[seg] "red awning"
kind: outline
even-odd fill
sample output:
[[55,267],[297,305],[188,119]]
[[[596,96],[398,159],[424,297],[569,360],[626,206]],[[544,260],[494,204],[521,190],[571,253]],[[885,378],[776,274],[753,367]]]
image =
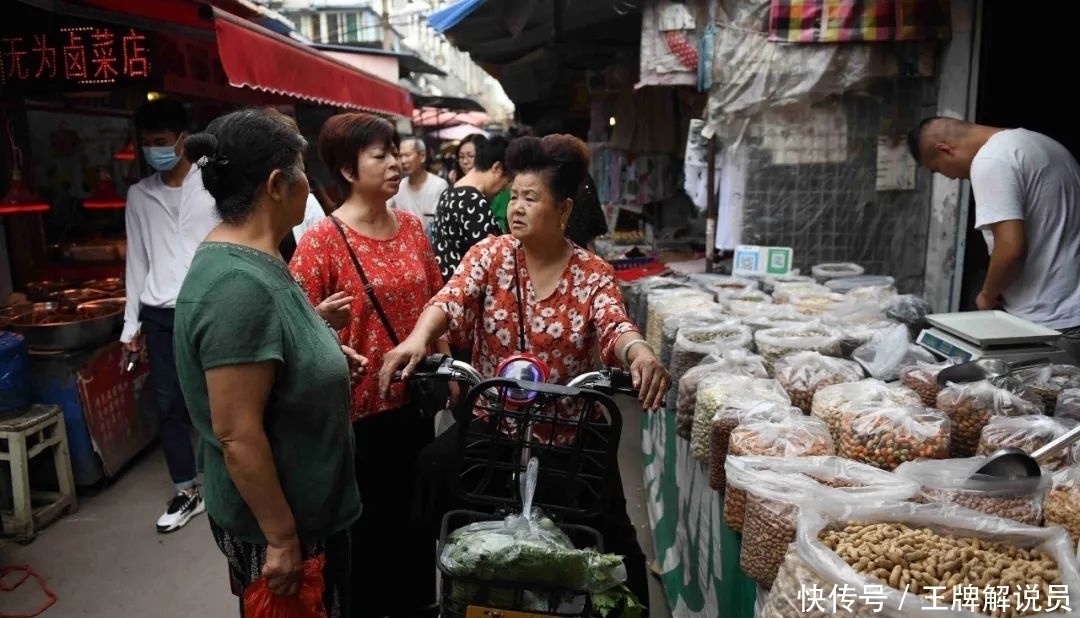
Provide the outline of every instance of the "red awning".
[[413,107],[410,94],[405,89],[365,74],[312,48],[215,8],[214,23],[221,62],[231,86],[249,88],[334,106],[359,109],[411,118]]

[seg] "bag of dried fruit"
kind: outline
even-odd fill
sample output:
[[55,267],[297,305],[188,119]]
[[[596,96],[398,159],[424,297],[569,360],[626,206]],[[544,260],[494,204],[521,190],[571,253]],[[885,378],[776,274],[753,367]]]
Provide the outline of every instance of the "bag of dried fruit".
[[[1071,419],[1055,418],[1039,415],[1028,415],[1016,417],[993,417],[982,430],[976,451],[976,455],[989,455],[1000,448],[1013,447],[1031,453],[1048,444],[1077,425],[1077,421]],[[1076,446],[1072,449],[1066,449],[1040,462],[1043,466],[1052,470],[1063,469],[1072,463],[1073,457],[1069,452],[1076,453]]]
[[[1072,618],[1080,605],[1080,576],[1067,533],[1061,530],[1027,526],[950,505],[899,503],[872,505],[850,505],[819,502],[814,507],[800,509],[795,554],[805,566],[803,588],[775,585],[766,606],[797,607],[809,590],[824,590],[822,603],[832,604],[834,593],[837,603],[858,613],[868,611],[885,618],[925,618],[930,615],[954,618],[1038,615],[1042,618]],[[787,612],[779,615],[804,617],[817,614]],[[834,609],[834,614],[846,614],[845,609]]]
[[852,405],[842,408],[840,419],[840,437],[836,444],[838,455],[888,471],[894,470],[902,463],[919,459],[944,459],[948,457],[951,423],[945,413],[921,406],[883,407],[872,404],[865,406]]
[[1002,479],[986,476],[971,478],[985,461],[986,457],[978,457],[938,460],[922,460],[903,463],[894,470],[897,476],[919,483],[921,487],[921,499],[930,502],[957,504],[970,509],[1033,526],[1041,525],[1044,498],[1050,486],[1051,477],[1048,473],[1035,478]]
[[774,376],[790,397],[792,405],[800,408],[805,414],[809,414],[812,406],[813,396],[819,389],[836,384],[861,381],[865,376],[861,367],[856,362],[825,356],[813,350],[791,354],[780,359],[774,365]]
[[832,385],[819,389],[814,395],[810,414],[823,420],[828,427],[834,442],[839,442],[841,438],[841,420],[844,410],[850,408],[883,407],[900,407],[920,404],[920,398],[913,390],[898,384],[889,384],[873,378],[855,382]]
[[[834,455],[835,451],[826,427],[820,419],[798,415],[776,421],[754,419],[738,425],[730,434],[728,454],[738,456],[760,456],[801,457],[817,455]],[[732,482],[732,478],[725,478],[728,485],[724,494],[724,522],[735,531],[742,531],[745,502],[745,485],[738,485]],[[727,473],[725,460],[725,477]]]
[[951,384],[939,392],[936,408],[948,414],[953,423],[951,438],[950,455],[955,458],[974,456],[983,427],[995,416],[1020,416],[1043,413],[1041,399],[1028,391],[1015,380],[985,380],[971,383]]
[[759,403],[771,402],[790,407],[790,400],[778,383],[772,379],[764,379],[741,376],[724,375],[708,378],[699,388],[691,434],[691,453],[696,460],[708,464],[711,448],[710,434],[712,423],[717,414],[731,402],[734,407],[743,408]]
[[726,460],[732,431],[742,423],[756,421],[781,422],[791,418],[804,418],[801,411],[782,402],[751,399],[741,396],[735,396],[713,417],[709,438],[710,443],[709,454],[709,482],[712,489],[722,493],[726,490]]

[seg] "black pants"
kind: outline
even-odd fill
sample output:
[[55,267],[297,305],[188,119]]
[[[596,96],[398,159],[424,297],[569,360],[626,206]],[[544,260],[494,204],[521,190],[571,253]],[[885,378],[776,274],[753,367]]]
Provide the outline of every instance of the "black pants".
[[[344,530],[323,540],[310,542],[306,541],[302,544],[302,558],[306,560],[320,554],[325,554],[326,560],[322,571],[325,585],[323,602],[328,618],[348,618],[350,603],[350,553],[349,530]],[[240,616],[244,617],[244,601],[243,590],[260,578],[266,558],[266,546],[240,541],[210,518],[210,527],[216,543],[227,559],[231,575],[240,586]]]
[[[434,439],[434,424],[432,418],[422,417],[412,406],[363,418],[353,424],[356,447],[356,474],[363,507],[361,516],[352,529],[353,562],[352,575],[354,597],[352,612],[353,618],[381,618],[395,612],[408,614],[435,603],[434,541],[411,518],[419,453]],[[394,590],[406,590],[405,594],[390,593]]]
[[143,307],[140,313],[142,335],[148,350],[150,375],[153,383],[155,402],[159,420],[159,436],[171,478],[177,489],[184,489],[195,484],[197,476],[195,456],[190,433],[190,419],[179,384],[175,365],[173,340],[174,310],[151,307]]
[[[443,515],[450,510],[470,507],[459,502],[450,492],[452,485],[452,475],[456,473],[454,462],[458,445],[459,432],[462,428],[460,423],[455,423],[420,454],[418,488],[414,504],[414,514],[417,524],[425,527],[430,538],[438,539]],[[607,501],[596,518],[577,520],[565,520],[564,523],[588,526],[597,530],[603,537],[603,552],[623,555],[627,573],[627,587],[636,595],[643,605],[648,605],[649,599],[647,560],[637,540],[636,531],[628,515],[621,477],[616,468]],[[430,570],[436,568],[433,561],[426,567]]]

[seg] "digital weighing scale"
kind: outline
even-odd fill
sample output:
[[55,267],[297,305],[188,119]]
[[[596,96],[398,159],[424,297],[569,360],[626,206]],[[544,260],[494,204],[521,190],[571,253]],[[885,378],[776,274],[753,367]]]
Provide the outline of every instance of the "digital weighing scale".
[[1059,332],[1027,321],[1002,311],[976,311],[928,315],[926,319],[930,326],[919,334],[916,342],[940,358],[957,358],[964,362],[981,358],[994,358],[1009,362],[1046,358],[1052,363],[1070,363],[1069,356],[1053,344],[1060,336]]

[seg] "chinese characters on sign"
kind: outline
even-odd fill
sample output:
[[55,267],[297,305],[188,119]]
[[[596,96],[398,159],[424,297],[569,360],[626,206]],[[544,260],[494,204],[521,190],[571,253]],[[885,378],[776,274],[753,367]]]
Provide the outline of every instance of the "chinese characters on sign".
[[0,85],[62,83],[91,86],[106,85],[145,80],[152,76],[150,34],[133,27],[87,25],[81,26],[61,27],[53,30],[21,34],[0,34]]
[[[1067,585],[1051,585],[1042,589],[1037,583],[1018,586],[987,586],[982,588],[969,585],[961,585],[949,590],[944,586],[927,586],[922,590],[923,611],[969,611],[977,613],[998,615],[1012,608],[1019,614],[1058,612],[1072,612]],[[803,613],[818,612],[833,614],[841,612],[850,614],[864,608],[874,613],[882,612],[890,596],[883,585],[866,585],[860,593],[852,586],[846,584],[841,586],[834,585],[829,589],[814,585],[799,588],[798,599]],[[902,590],[892,590],[892,599],[899,595],[895,609],[902,609],[909,598],[909,587]]]

